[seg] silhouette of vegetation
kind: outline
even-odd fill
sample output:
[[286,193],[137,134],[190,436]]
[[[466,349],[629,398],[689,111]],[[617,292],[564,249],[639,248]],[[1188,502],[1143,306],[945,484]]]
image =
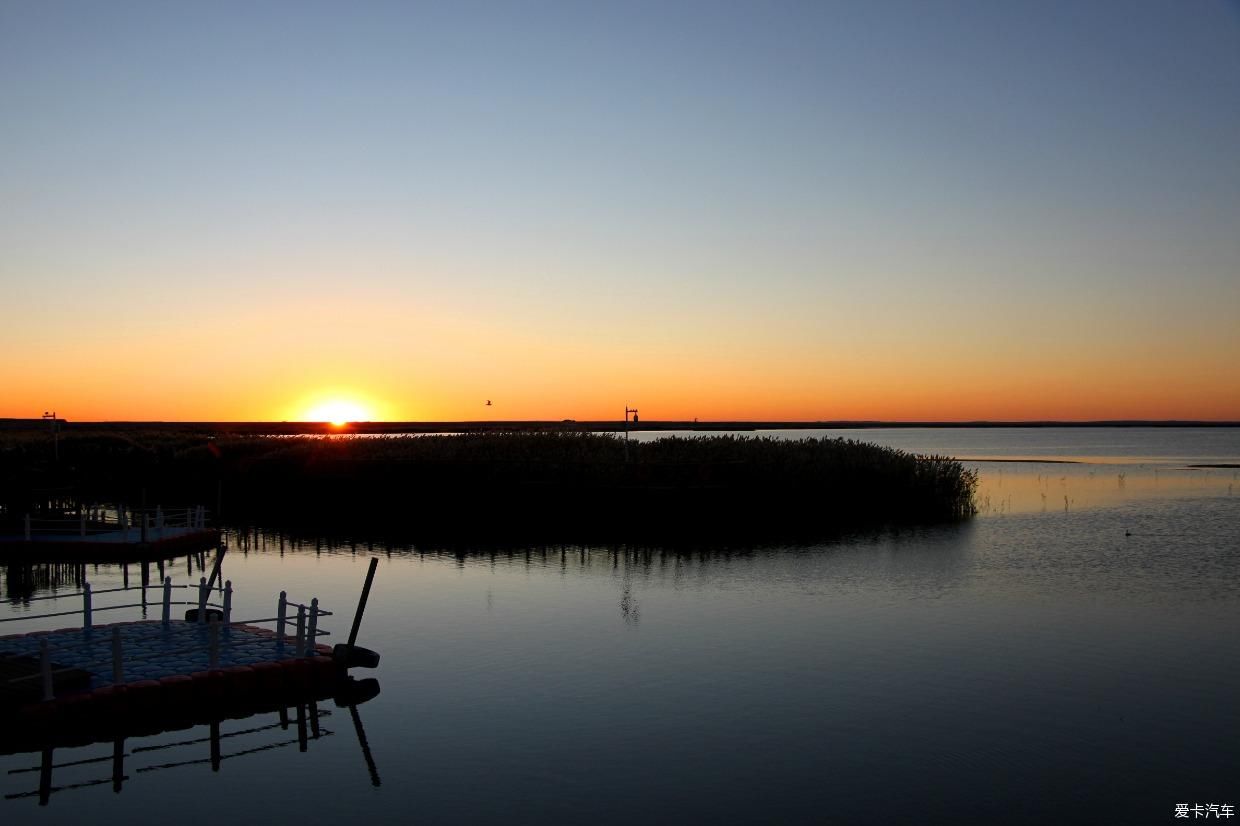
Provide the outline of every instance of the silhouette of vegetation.
[[842,438],[783,439],[724,435],[628,442],[614,435],[581,433],[499,433],[412,437],[269,437],[102,431],[61,435],[59,461],[53,460],[47,436],[27,435],[0,438],[0,498],[10,519],[39,496],[38,490],[71,489],[85,499],[136,502],[144,490],[148,504],[196,502],[222,507],[224,521],[274,525],[295,523],[317,529],[447,538],[529,537],[547,540],[695,536],[814,538],[856,525],[942,522],[973,515],[976,475],[951,458],[917,455]]

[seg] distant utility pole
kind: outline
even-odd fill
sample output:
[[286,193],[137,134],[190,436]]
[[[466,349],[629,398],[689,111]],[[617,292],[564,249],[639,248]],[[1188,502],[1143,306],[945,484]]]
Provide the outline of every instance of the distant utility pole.
[[634,408],[632,409],[628,408],[626,402],[625,410],[624,427],[625,439],[625,456],[626,464],[629,460],[629,449],[628,445],[629,437],[629,417],[631,413],[635,424],[638,420],[638,410]]
[[42,418],[46,420],[50,420],[53,435],[54,445],[54,456],[57,463],[59,458],[58,449],[58,428],[57,415],[55,411],[44,411]]
[[632,415],[632,421],[637,424],[638,420],[638,410],[634,408],[628,408],[626,403],[625,412],[625,430],[626,440],[628,439],[630,415]]

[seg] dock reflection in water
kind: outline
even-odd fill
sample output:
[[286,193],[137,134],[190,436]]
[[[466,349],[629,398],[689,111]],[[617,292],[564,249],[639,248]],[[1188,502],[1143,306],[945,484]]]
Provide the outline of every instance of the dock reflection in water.
[[[299,752],[308,752],[312,743],[339,733],[329,726],[337,716],[346,713],[372,784],[380,787],[381,781],[357,705],[378,694],[378,681],[371,679],[353,683],[352,690],[333,699],[334,708],[321,707],[318,699],[244,716],[219,717],[196,725],[172,723],[169,728],[154,732],[135,723],[115,731],[109,740],[71,734],[49,735],[39,748],[28,750],[29,742],[14,750],[0,738],[0,753],[37,755],[37,764],[8,770],[10,788],[25,775],[38,775],[37,788],[4,794],[6,801],[37,797],[39,805],[48,806],[53,794],[109,784],[119,794],[129,782],[153,773],[196,766],[209,766],[212,772],[220,772],[225,761],[253,757],[296,747]],[[110,764],[110,775],[99,776],[103,764]]]
[[3,599],[13,605],[27,604],[32,598],[56,593],[63,589],[78,591],[86,581],[93,581],[100,571],[115,571],[119,576],[118,586],[125,588],[143,588],[142,601],[147,601],[146,589],[155,589],[165,576],[175,575],[184,563],[186,578],[192,579],[195,573],[210,574],[209,560],[215,556],[204,551],[194,552],[155,561],[90,563],[53,560],[41,562],[21,561],[8,563],[1,569],[4,573],[2,595]]

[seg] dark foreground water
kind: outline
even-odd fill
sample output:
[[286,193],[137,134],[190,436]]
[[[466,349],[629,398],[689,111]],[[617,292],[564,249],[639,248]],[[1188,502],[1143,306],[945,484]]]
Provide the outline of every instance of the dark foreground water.
[[[204,728],[126,741],[125,782],[115,794],[107,760],[55,769],[48,805],[31,795],[0,800],[0,823],[260,821],[677,823],[686,822],[1172,822],[1177,803],[1240,805],[1240,469],[1188,469],[1187,464],[1240,462],[1240,432],[1083,430],[1077,431],[942,431],[849,433],[916,449],[992,459],[1005,456],[1089,459],[1083,464],[981,462],[983,513],[966,525],[867,534],[815,547],[706,549],[689,552],[634,548],[537,548],[461,554],[427,549],[333,545],[270,535],[231,536],[223,571],[235,584],[240,615],[270,617],[279,589],[339,611],[326,627],[343,638],[370,555],[382,560],[361,640],[382,652],[381,696],[357,708],[378,776],[371,775],[348,710],[334,709],[302,753],[294,731],[280,728],[275,714],[222,723],[223,760],[212,772]],[[38,788],[40,754],[0,756],[0,789],[7,798]],[[10,568],[4,573],[5,616],[46,609],[47,603],[19,603],[29,572]],[[56,751],[55,763],[112,757],[112,744]],[[86,570],[96,589],[121,582],[119,567]],[[176,566],[177,582],[200,573],[183,558]]]

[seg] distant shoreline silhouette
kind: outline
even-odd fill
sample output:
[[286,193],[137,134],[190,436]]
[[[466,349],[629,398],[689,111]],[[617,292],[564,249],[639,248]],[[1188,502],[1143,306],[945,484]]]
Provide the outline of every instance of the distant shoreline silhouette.
[[[202,432],[269,435],[301,435],[329,433],[388,434],[417,433],[559,432],[623,432],[627,426],[620,420],[576,420],[570,418],[561,420],[453,421],[383,421],[351,422],[339,425],[328,422],[266,421],[80,421],[58,419],[63,430],[136,430],[178,432]],[[806,420],[802,421],[740,420],[630,420],[627,429],[631,432],[652,431],[699,431],[703,432],[775,430],[817,430],[1011,428],[1240,428],[1240,421],[1184,420],[1074,420],[969,421]],[[48,429],[48,420],[38,419],[0,418],[0,430]]]

